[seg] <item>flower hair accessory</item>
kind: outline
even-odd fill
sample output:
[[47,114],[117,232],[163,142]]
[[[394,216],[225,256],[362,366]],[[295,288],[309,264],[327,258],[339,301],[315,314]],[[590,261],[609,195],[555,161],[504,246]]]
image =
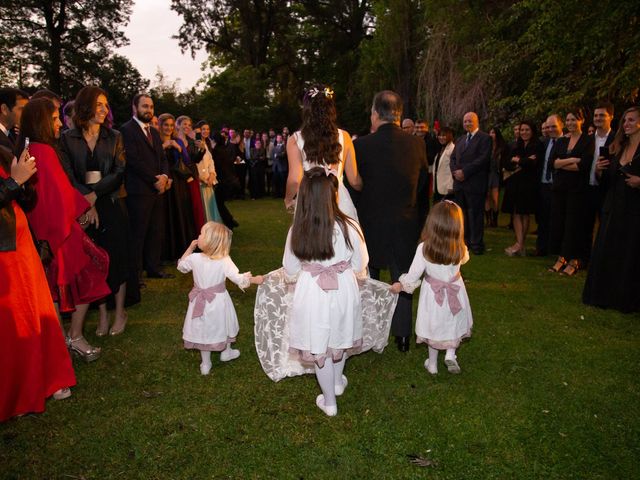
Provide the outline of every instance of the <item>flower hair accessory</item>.
[[332,99],[334,95],[334,91],[330,88],[326,86],[323,90],[319,90],[317,87],[313,87],[306,92],[305,96],[308,98],[315,98],[318,94],[322,94],[327,98]]
[[330,175],[338,176],[338,174],[337,170],[326,165],[323,165],[324,170],[327,177]]

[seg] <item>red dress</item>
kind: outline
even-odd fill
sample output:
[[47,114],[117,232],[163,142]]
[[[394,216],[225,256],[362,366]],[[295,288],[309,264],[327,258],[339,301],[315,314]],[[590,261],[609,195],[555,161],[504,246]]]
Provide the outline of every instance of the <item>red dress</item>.
[[[76,385],[75,376],[41,263],[34,246],[24,213],[14,200],[12,204],[16,219],[16,251],[0,251],[0,422],[21,414],[44,411],[46,399],[59,389]],[[8,177],[0,167],[0,177]]]
[[34,183],[38,199],[35,207],[27,216],[37,240],[48,240],[54,259],[46,270],[47,278],[54,302],[58,303],[61,312],[73,312],[76,305],[86,304],[102,299],[111,293],[106,281],[108,273],[108,254],[102,249],[94,244],[76,220],[89,208],[88,202],[71,184],[63,170],[56,152],[48,145],[34,142],[30,147],[30,154],[35,157],[38,170]]

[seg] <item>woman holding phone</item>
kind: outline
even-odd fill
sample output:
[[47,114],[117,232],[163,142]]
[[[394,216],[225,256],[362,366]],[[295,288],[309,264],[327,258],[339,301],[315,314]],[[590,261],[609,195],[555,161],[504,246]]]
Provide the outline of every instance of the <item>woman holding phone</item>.
[[36,163],[25,148],[18,159],[6,148],[0,146],[0,276],[3,286],[0,290],[0,371],[0,422],[21,414],[44,411],[46,397],[62,400],[72,395],[69,387],[75,385],[75,376],[56,313],[40,258],[35,248],[23,209],[31,209],[36,199],[33,187],[28,181],[37,172]]
[[571,276],[577,273],[582,266],[586,253],[585,237],[584,233],[586,196],[594,146],[593,138],[582,132],[584,115],[581,109],[575,108],[567,112],[565,124],[569,134],[557,140],[548,168],[554,168],[552,191],[550,233],[550,252],[559,253],[557,261],[549,270]]
[[602,210],[601,219],[583,292],[583,303],[604,308],[612,308],[626,313],[640,311],[640,278],[637,273],[640,269],[640,107],[632,107],[624,112],[620,125],[610,148],[611,160],[603,159],[596,164],[596,170],[606,194]]

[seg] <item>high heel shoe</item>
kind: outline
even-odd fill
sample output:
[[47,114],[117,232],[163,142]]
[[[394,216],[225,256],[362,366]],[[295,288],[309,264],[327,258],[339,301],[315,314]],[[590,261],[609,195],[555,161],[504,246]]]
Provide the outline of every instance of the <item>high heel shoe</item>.
[[557,273],[568,264],[564,257],[558,257],[558,258],[556,262],[553,266],[548,269],[548,271]]
[[576,274],[580,269],[580,261],[576,259],[571,259],[568,263],[564,269],[561,273],[564,275],[568,276],[572,276]]
[[70,351],[73,355],[78,357],[88,363],[96,360],[100,357],[101,353],[101,348],[91,346],[86,340],[83,336],[72,339],[69,336],[67,339],[68,347]]
[[124,321],[121,327],[116,329],[112,326],[110,330],[109,331],[109,335],[112,336],[116,336],[121,334],[124,333],[128,319],[128,315],[125,311],[124,317]]

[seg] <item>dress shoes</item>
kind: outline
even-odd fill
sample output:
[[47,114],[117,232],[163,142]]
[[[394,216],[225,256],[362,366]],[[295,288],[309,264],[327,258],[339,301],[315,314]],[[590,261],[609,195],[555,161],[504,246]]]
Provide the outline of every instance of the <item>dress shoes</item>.
[[410,343],[410,337],[401,337],[397,336],[396,338],[396,342],[398,350],[402,352],[406,352],[409,351]]
[[175,278],[175,275],[170,273],[160,272],[149,272],[151,273],[147,273],[147,278],[158,279],[171,279]]

